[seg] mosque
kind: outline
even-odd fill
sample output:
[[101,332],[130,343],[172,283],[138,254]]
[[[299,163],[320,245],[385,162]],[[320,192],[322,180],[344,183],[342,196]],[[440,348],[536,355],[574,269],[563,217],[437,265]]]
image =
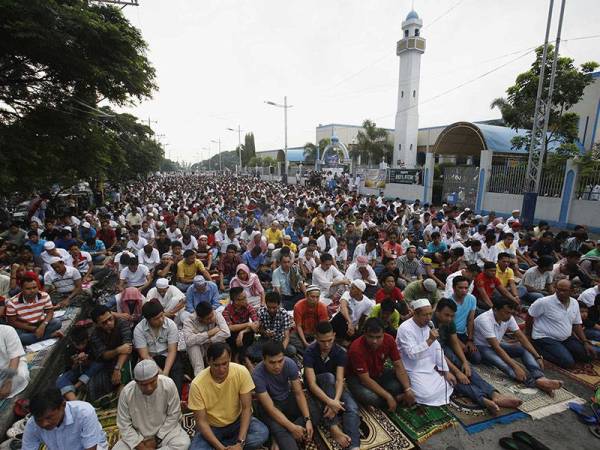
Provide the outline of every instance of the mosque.
[[[482,151],[488,150],[493,152],[495,160],[520,161],[528,159],[526,150],[513,148],[511,142],[516,135],[525,135],[525,130],[514,130],[503,125],[502,119],[471,122],[464,121],[425,128],[418,128],[419,120],[418,110],[421,58],[426,50],[426,38],[420,34],[424,22],[413,9],[408,14],[402,24],[402,38],[397,42],[396,53],[400,60],[399,68],[397,110],[395,120],[395,129],[388,129],[394,143],[393,168],[416,168],[424,166],[427,153],[432,154],[436,162],[453,162],[457,164],[467,164],[478,165]],[[587,151],[600,141],[600,135],[597,131],[600,120],[600,71],[593,74],[594,82],[585,89],[583,98],[571,110],[579,115],[579,144],[583,151]],[[358,132],[363,128],[359,125],[333,123],[316,126],[315,144],[324,138],[332,138],[345,150],[355,143]],[[304,162],[304,147],[288,148],[288,160],[291,167],[298,166]],[[257,153],[259,157],[270,156],[283,163],[285,157],[282,148]]]

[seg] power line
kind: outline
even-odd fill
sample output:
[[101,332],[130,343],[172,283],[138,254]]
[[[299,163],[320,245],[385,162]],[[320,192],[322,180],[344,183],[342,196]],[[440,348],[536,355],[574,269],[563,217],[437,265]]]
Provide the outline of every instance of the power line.
[[[476,77],[462,83],[452,88],[438,94],[414,105],[397,112],[403,112],[414,108],[430,102],[448,94],[465,86],[481,79],[493,73],[522,58],[532,52],[532,49],[530,49],[525,52],[507,62],[504,63]],[[375,118],[372,120],[377,120],[389,117],[395,114],[389,114]]]

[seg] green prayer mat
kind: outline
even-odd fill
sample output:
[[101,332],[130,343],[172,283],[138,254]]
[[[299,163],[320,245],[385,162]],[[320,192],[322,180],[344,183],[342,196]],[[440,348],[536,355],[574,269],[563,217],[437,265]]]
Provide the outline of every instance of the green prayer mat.
[[388,415],[395,424],[412,440],[420,444],[427,440],[432,435],[451,427],[456,426],[457,423],[455,419],[448,411],[445,407],[433,407],[421,405],[417,405],[409,408],[398,407],[394,413],[387,412]]

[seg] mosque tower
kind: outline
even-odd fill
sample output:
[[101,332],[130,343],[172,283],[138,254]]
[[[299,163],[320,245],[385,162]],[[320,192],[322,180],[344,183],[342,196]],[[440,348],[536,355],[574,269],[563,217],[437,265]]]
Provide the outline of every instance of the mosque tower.
[[421,57],[425,50],[425,40],[419,35],[423,22],[413,9],[402,23],[403,38],[397,42],[396,52],[400,59],[398,97],[398,103],[395,121],[394,144],[392,167],[414,168],[416,164],[418,128],[418,107]]

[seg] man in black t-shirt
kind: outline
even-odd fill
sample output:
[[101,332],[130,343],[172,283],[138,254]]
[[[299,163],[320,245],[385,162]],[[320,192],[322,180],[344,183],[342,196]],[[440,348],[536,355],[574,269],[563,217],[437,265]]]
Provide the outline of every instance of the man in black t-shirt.
[[[347,360],[346,352],[342,347],[335,343],[335,335],[331,323],[323,320],[316,325],[316,340],[308,346],[303,355],[305,381],[309,391],[320,403],[324,411],[323,424],[329,428],[333,438],[341,448],[358,449],[360,444],[360,435],[359,430],[360,420],[357,404],[348,390],[344,388],[344,373]],[[343,425],[340,429],[340,421]]]

